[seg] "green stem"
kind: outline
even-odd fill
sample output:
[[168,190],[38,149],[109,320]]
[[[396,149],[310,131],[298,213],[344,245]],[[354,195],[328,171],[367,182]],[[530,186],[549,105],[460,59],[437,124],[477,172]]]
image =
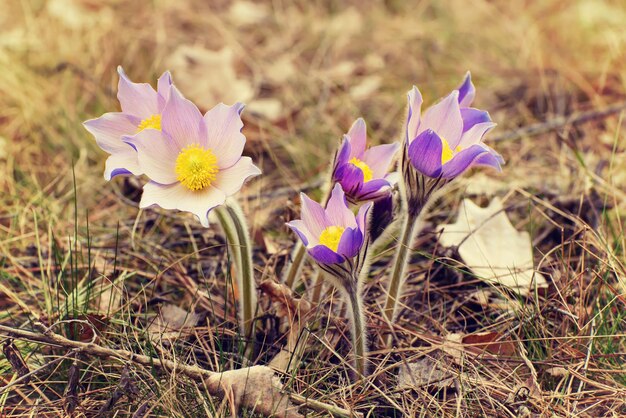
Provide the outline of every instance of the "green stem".
[[354,364],[357,375],[357,379],[367,375],[366,359],[367,357],[367,340],[364,323],[364,319],[362,305],[362,298],[360,294],[361,286],[357,286],[357,289],[346,289],[349,301],[351,314],[352,336],[352,342],[354,353]]
[[254,266],[252,262],[252,247],[246,220],[240,207],[234,199],[228,202],[226,207],[236,230],[239,243],[239,254],[241,266],[240,277],[241,275],[241,296],[242,314],[244,334],[246,340],[252,342],[253,332],[254,317],[257,304],[256,291],[256,286],[254,276]]
[[[412,216],[405,214],[403,221],[401,232],[401,239],[397,246],[389,288],[385,305],[383,312],[387,321],[391,324],[395,321],[397,313],[397,302],[402,293],[402,289],[404,284],[404,274],[409,261],[409,255],[415,232],[416,232],[417,216]],[[387,342],[389,346],[392,340],[389,338]]]
[[297,283],[296,278],[299,277],[303,266],[306,259],[306,248],[299,239],[294,246],[291,255],[291,262],[287,264],[283,278],[284,283],[291,289]]

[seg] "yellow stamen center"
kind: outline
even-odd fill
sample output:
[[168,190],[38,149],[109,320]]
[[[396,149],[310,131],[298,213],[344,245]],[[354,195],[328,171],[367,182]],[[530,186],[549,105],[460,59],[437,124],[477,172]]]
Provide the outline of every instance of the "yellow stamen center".
[[338,248],[340,240],[345,229],[344,227],[338,226],[330,226],[322,231],[319,240],[321,244],[336,252]]
[[217,158],[214,154],[211,149],[205,149],[197,144],[193,144],[186,147],[181,151],[176,160],[175,169],[177,180],[191,191],[199,191],[209,186],[216,178],[218,171]]
[[442,144],[442,148],[441,163],[442,165],[448,162],[453,158],[455,154],[461,151],[461,147],[457,146],[454,151],[451,148],[448,142],[445,138],[441,137]]
[[141,121],[139,125],[138,124],[137,132],[139,132],[145,129],[152,129],[161,130],[161,115],[159,114],[154,114],[145,119]]
[[363,174],[364,180],[364,182],[367,182],[371,180],[373,176],[373,173],[370,167],[364,162],[354,157],[349,162],[361,170]]

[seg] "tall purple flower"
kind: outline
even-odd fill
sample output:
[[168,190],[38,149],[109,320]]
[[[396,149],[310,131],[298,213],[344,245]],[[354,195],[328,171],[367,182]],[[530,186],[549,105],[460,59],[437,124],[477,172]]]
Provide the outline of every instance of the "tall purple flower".
[[300,238],[306,247],[309,254],[317,263],[323,265],[340,264],[352,259],[358,255],[366,239],[366,216],[371,206],[371,202],[362,206],[356,215],[349,209],[344,192],[340,184],[336,184],[325,209],[318,203],[308,198],[305,194],[301,194],[302,206],[302,219],[292,221],[287,224]]
[[487,112],[470,107],[475,95],[475,88],[468,72],[461,86],[438,103],[428,109],[421,115],[422,96],[416,86],[408,93],[409,109],[405,132],[405,150],[412,166],[427,177],[451,180],[473,166],[479,165],[490,166],[499,170],[503,161],[499,154],[482,142],[483,136],[496,125],[491,120]]
[[183,97],[176,87],[172,86],[169,99],[163,109],[161,118],[162,130],[146,129],[132,136],[125,136],[124,140],[136,149],[139,168],[151,181],[144,186],[140,207],[145,208],[156,204],[165,209],[176,209],[193,213],[198,217],[203,226],[208,226],[208,212],[213,208],[225,203],[226,198],[238,192],[248,178],[261,173],[249,157],[241,157],[246,140],[241,131],[243,124],[240,114],[244,106],[240,103],[230,106],[219,104],[210,110],[203,116],[195,105]]
[[334,162],[333,175],[333,181],[341,184],[348,200],[354,203],[378,199],[388,194],[390,189],[394,182],[393,175],[388,173],[389,167],[399,147],[399,143],[387,144],[366,148],[366,125],[363,119],[359,118],[353,124],[348,133],[344,137],[339,151]]
[[106,161],[104,176],[107,181],[119,174],[130,174],[139,175],[143,173],[138,163],[136,151],[133,147],[122,140],[122,136],[133,135],[147,129],[160,131],[162,113],[169,96],[172,80],[169,72],[165,72],[158,80],[156,92],[148,83],[135,83],[129,80],[122,68],[118,66],[119,80],[117,97],[121,105],[122,112],[107,113],[96,119],[92,119],[84,122],[85,128],[94,136],[99,147],[111,155]]

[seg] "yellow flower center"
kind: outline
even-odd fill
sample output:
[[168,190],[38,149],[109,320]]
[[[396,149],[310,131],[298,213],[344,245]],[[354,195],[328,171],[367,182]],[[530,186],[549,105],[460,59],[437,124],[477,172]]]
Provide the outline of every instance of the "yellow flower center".
[[205,149],[197,144],[193,144],[183,148],[176,159],[175,170],[177,176],[177,180],[191,191],[196,191],[201,190],[209,186],[216,178],[218,171],[217,158],[214,154],[211,149]]
[[139,125],[138,124],[137,132],[139,132],[145,129],[152,129],[161,130],[161,115],[159,114],[154,114],[145,119],[141,121]]
[[453,158],[455,154],[461,151],[461,147],[457,146],[454,151],[451,148],[448,142],[445,138],[441,137],[442,147],[441,163],[442,165],[448,162]]
[[319,240],[321,244],[336,252],[338,248],[340,240],[345,229],[344,227],[338,226],[330,226],[322,231]]
[[373,176],[373,173],[370,167],[364,162],[354,157],[349,162],[361,170],[363,174],[364,180],[364,182],[367,182],[371,180]]

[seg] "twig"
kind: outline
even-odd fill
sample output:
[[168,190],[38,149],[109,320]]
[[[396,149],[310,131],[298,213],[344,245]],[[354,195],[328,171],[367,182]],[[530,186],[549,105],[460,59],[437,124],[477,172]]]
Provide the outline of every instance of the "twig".
[[[170,360],[143,355],[120,349],[109,349],[92,342],[88,343],[70,340],[47,329],[41,324],[34,324],[43,329],[45,333],[34,332],[0,325],[0,332],[15,338],[19,338],[43,344],[56,346],[77,351],[85,354],[102,358],[115,358],[127,362],[150,367],[158,367],[166,371],[181,374],[193,380],[201,382],[214,381],[219,381],[224,373],[213,372],[199,367],[175,362]],[[354,417],[360,415],[351,411],[332,405],[309,399],[297,394],[288,393],[289,400],[298,406],[305,406],[313,410],[327,412],[339,417]],[[212,396],[224,396],[219,386],[209,384],[204,386]],[[4,387],[0,388],[0,393],[17,384],[17,380]],[[52,364],[54,360],[45,366],[47,367]]]

